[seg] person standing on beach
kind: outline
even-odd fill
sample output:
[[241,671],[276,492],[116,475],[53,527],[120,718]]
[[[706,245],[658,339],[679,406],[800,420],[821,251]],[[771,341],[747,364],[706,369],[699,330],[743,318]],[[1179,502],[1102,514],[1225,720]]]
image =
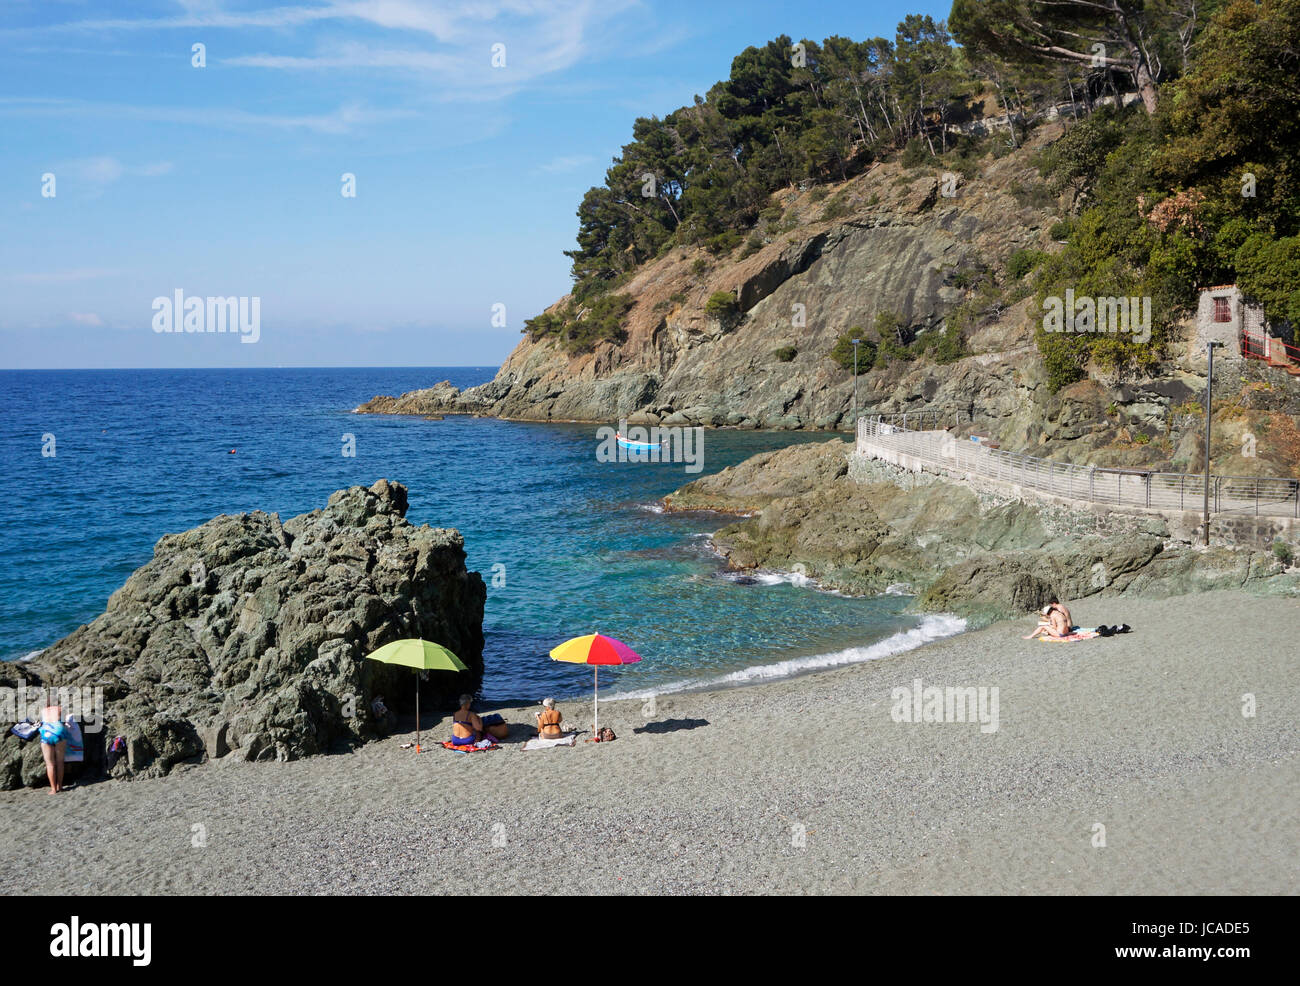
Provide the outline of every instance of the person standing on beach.
[[67,741],[67,728],[62,720],[61,707],[53,704],[43,710],[41,723],[39,729],[42,753],[45,764],[51,794],[56,794],[62,791]]

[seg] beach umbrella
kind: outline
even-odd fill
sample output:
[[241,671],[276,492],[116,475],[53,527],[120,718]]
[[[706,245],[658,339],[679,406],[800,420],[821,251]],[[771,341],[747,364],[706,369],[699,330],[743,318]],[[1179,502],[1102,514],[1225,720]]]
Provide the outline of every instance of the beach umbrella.
[[[441,645],[420,639],[410,638],[390,642],[368,655],[368,659],[388,664],[410,667],[418,671],[429,670],[468,671],[468,667],[453,653]],[[416,753],[420,752],[420,721],[418,679],[417,675],[416,694],[416,720],[417,730]]]
[[637,653],[621,641],[599,634],[591,634],[570,639],[550,651],[551,660],[593,666],[594,682],[594,713],[593,728],[598,736],[598,666],[622,665],[640,662],[641,658]]

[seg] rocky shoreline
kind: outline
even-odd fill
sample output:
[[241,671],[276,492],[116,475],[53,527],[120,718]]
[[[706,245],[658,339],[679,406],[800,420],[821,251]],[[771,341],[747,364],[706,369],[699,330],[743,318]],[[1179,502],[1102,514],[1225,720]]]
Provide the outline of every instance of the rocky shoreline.
[[1200,547],[1179,539],[1179,530],[1159,516],[1070,508],[981,491],[933,476],[908,473],[880,463],[855,461],[850,475],[850,444],[836,440],[766,453],[688,484],[663,499],[667,510],[709,510],[743,516],[716,531],[711,542],[732,569],[799,571],[824,587],[855,594],[877,594],[900,582],[913,586],[920,611],[953,612],[978,625],[1031,612],[1053,595],[1070,600],[1102,595],[1162,597],[1216,589],[1241,589],[1269,593],[1300,593],[1300,572],[1291,571],[1271,552],[1249,547]]
[[[462,691],[476,689],[482,677],[484,584],[478,573],[466,571],[462,537],[456,530],[415,526],[406,520],[406,487],[381,479],[369,488],[355,486],[332,494],[326,507],[281,522],[277,514],[221,515],[190,531],[161,537],[150,560],[110,597],[105,613],[27,661],[0,663],[0,687],[39,693],[45,688],[102,689],[103,725],[86,744],[123,736],[127,750],[110,771],[116,778],[163,775],[180,764],[227,757],[246,761],[289,760],[351,746],[380,736],[380,722],[370,703],[380,693],[391,707],[402,710],[415,701],[415,672],[364,660],[366,654],[394,639],[419,636],[446,644],[470,667],[467,673],[431,673],[420,689],[428,709]],[[20,741],[6,730],[0,741],[0,789],[41,784],[45,776],[38,743]]]

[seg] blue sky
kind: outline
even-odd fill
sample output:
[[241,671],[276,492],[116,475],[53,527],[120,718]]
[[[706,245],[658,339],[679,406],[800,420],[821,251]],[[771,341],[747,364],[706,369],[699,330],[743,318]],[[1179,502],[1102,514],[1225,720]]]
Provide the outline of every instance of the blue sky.
[[[726,75],[735,53],[773,37],[890,36],[906,12],[947,16],[948,2],[685,2],[481,0],[289,0],[277,5],[221,0],[82,2],[78,0],[0,0],[0,367],[482,365],[499,363],[518,341],[522,323],[565,292],[579,200],[629,138],[635,116],[669,113]],[[260,338],[252,345],[226,334],[155,333],[153,301],[181,290],[187,296],[260,297]],[[355,174],[356,197],[341,195],[343,173]],[[505,305],[505,328],[491,325],[496,304]],[[493,45],[504,45],[504,67],[493,67]],[[193,66],[195,44],[204,45],[205,67]]]

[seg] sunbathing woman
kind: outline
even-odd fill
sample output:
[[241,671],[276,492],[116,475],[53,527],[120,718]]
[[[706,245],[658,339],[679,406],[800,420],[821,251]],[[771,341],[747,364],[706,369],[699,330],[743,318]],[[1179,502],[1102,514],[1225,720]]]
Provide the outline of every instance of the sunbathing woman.
[[453,717],[451,742],[459,746],[469,746],[482,739],[484,730],[483,723],[480,717],[472,711],[470,707],[473,701],[473,695],[464,694],[459,697],[460,706]]
[[565,732],[561,725],[562,715],[555,707],[555,700],[551,698],[545,698],[542,703],[544,708],[542,712],[537,714],[538,728],[538,736],[543,739],[558,739],[565,737]]
[[1032,633],[1022,638],[1028,640],[1040,636],[1054,638],[1062,638],[1070,635],[1073,630],[1066,613],[1057,601],[1053,600],[1040,611],[1040,617],[1038,625]]

